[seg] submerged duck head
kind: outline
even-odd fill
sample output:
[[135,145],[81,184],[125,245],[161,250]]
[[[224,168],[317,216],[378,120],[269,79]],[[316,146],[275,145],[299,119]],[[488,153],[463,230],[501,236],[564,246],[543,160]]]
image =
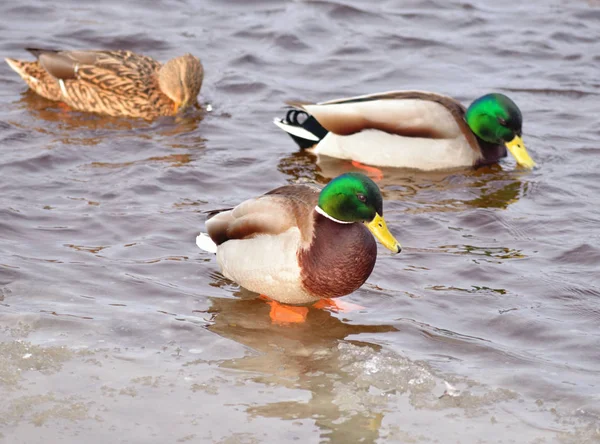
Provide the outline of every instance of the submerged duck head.
[[317,208],[318,212],[339,223],[352,223],[357,222],[364,223],[377,239],[387,248],[397,254],[402,250],[400,244],[388,230],[383,215],[383,199],[377,185],[368,177],[359,173],[347,173],[333,179],[320,193]]
[[201,88],[203,79],[203,68],[199,59],[190,54],[185,55],[172,59],[165,63],[159,71],[158,76],[159,86],[162,92],[170,98],[174,103],[175,110],[184,109],[196,103],[197,97]]
[[522,114],[517,105],[507,96],[497,93],[491,93],[476,99],[470,106],[465,115],[466,121],[473,133],[486,142],[497,144],[504,144],[515,158],[518,164],[530,169],[534,167],[535,163],[529,155],[521,138],[522,130]]

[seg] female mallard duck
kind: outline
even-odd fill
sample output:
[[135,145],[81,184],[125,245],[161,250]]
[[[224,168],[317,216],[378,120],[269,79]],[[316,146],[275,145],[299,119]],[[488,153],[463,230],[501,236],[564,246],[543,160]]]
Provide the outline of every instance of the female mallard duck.
[[506,96],[498,93],[488,94],[474,101],[468,109],[452,98],[434,93],[417,91],[394,91],[383,93],[336,100],[315,104],[288,103],[296,109],[289,110],[285,119],[275,119],[275,124],[290,134],[295,141],[303,148],[313,147],[312,152],[380,167],[401,167],[425,170],[445,169],[494,163],[506,155],[506,147],[523,167],[532,168],[535,164],[527,152],[521,138],[522,124],[522,115],[516,104]]
[[5,59],[10,67],[19,74],[33,91],[49,100],[63,102],[76,110],[118,116],[140,117],[146,119],[174,115],[180,110],[197,103],[197,97],[203,81],[203,68],[198,58],[188,54],[170,60],[163,65],[151,58],[128,51],[64,51],[28,49],[38,60],[33,62]]
[[[292,185],[280,187],[262,196],[245,201],[234,208],[219,213],[206,222],[207,234],[202,233],[197,238],[197,245],[203,250],[216,253],[223,275],[250,290],[286,304],[304,304],[347,295],[360,287],[372,272],[376,259],[376,244],[370,232],[386,247],[395,253],[402,251],[400,245],[388,230],[383,216],[382,197],[378,187],[370,178],[358,173],[347,173],[335,178],[322,190],[310,185]],[[307,307],[296,307],[295,313],[306,314]],[[270,315],[276,316],[273,303]]]

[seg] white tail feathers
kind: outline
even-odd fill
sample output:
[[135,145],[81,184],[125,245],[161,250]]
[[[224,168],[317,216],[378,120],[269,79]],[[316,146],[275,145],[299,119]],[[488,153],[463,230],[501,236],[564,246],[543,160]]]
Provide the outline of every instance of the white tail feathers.
[[319,142],[319,137],[307,130],[301,127],[286,123],[282,120],[278,118],[274,118],[274,124],[286,132],[294,136],[310,141]]
[[211,253],[216,253],[217,251],[218,246],[214,243],[208,234],[204,233],[200,233],[197,237],[196,239],[196,243],[198,247],[204,251]]

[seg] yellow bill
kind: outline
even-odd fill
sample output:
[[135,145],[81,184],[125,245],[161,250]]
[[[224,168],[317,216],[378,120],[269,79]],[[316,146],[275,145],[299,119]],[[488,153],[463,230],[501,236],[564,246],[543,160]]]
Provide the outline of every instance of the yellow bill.
[[377,213],[375,217],[371,222],[365,222],[365,224],[372,233],[381,244],[390,250],[394,253],[399,253],[401,250],[401,246],[399,243],[389,231],[386,225],[384,218]]
[[510,152],[515,158],[518,164],[526,168],[531,169],[536,165],[535,163],[528,153],[523,142],[521,137],[517,135],[511,141],[504,143]]

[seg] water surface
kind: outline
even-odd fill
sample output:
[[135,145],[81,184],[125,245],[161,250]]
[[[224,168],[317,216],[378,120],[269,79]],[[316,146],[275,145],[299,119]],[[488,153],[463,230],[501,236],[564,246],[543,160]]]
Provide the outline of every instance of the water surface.
[[[486,2],[482,1],[216,1],[90,2],[29,0],[1,4],[0,45],[2,57],[28,57],[23,47],[128,48],[164,60],[188,51],[201,57],[207,71],[201,101],[213,109],[150,122],[69,113],[25,91],[22,81],[4,64],[0,69],[0,441],[8,443],[325,442],[600,443],[600,271],[600,154],[598,116],[600,112],[600,3],[593,1]],[[491,168],[425,174],[399,170],[386,171],[382,185],[387,223],[406,249],[393,257],[382,248],[374,273],[362,288],[345,299],[366,309],[342,314],[311,310],[306,324],[287,328],[270,324],[267,305],[221,276],[213,257],[198,250],[193,239],[203,228],[206,210],[232,205],[286,183],[326,181],[351,167],[347,162],[317,160],[301,152],[271,121],[286,100],[322,100],[395,89],[424,89],[452,95],[467,103],[492,90],[513,97],[524,114],[524,139],[539,167],[532,172],[520,171],[510,158]]]

